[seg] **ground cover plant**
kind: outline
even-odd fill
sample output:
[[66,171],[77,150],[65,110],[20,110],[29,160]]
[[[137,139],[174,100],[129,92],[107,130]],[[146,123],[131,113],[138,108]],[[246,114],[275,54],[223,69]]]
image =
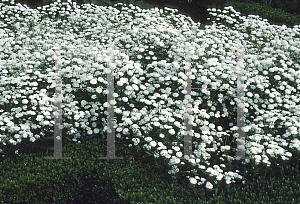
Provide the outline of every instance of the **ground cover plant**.
[[[299,53],[299,27],[273,26],[256,16],[243,17],[231,7],[227,7],[222,10],[211,9],[212,25],[203,26],[182,15],[175,15],[176,10],[168,9],[162,10],[156,9],[142,10],[132,5],[128,7],[118,4],[113,7],[100,7],[88,4],[77,7],[74,3],[68,2],[62,3],[58,2],[35,10],[25,8],[20,5],[9,6],[2,0],[1,7],[1,72],[0,125],[1,149],[3,157],[20,152],[42,139],[53,140],[53,111],[55,79],[54,74],[55,63],[53,45],[60,44],[62,53],[62,82],[66,87],[63,91],[63,138],[68,142],[79,142],[106,132],[106,120],[107,96],[106,83],[108,57],[107,48],[113,41],[116,48],[115,57],[115,90],[116,142],[127,148],[134,148],[137,158],[142,151],[164,162],[167,172],[188,179],[191,185],[213,189],[220,185],[229,185],[236,182],[246,183],[245,172],[241,172],[234,166],[229,158],[236,154],[236,95],[233,88],[237,86],[236,68],[237,62],[236,52],[242,43],[244,47],[245,93],[245,108],[246,156],[250,157],[237,165],[265,169],[273,163],[280,163],[291,158],[299,149],[299,92],[300,88]],[[181,158],[183,154],[185,81],[187,73],[184,73],[185,51],[188,44],[192,49],[191,64],[192,78],[192,87],[200,88],[192,91],[193,139],[193,149],[194,157],[188,161]],[[80,91],[71,87],[99,87]]]

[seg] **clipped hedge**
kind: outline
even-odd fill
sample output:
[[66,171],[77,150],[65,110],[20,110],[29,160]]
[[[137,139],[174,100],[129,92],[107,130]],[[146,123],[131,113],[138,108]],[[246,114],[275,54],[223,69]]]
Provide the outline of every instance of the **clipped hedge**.
[[119,145],[116,145],[116,156],[123,156],[124,160],[101,160],[96,157],[103,157],[106,150],[105,142],[103,138],[94,138],[89,141],[84,142],[80,144],[68,144],[63,147],[63,157],[70,157],[73,159],[57,160],[48,160],[43,158],[47,156],[53,157],[53,153],[43,153],[25,155],[21,153],[17,158],[8,158],[2,161],[0,181],[1,182],[0,197],[4,203],[99,203],[99,201],[106,203],[133,203],[145,201],[152,203],[173,203],[184,202],[193,203],[195,199],[198,204],[201,200],[199,196],[205,197],[204,189],[200,195],[198,191],[198,198],[193,197],[192,192],[181,186],[177,180],[167,173],[165,169],[150,155],[141,157],[137,156],[132,157],[130,154],[136,150],[126,150]]
[[245,15],[245,13],[249,14],[258,15],[263,18],[268,19],[268,20],[271,24],[274,23],[281,25],[284,24],[289,27],[293,27],[295,25],[300,25],[300,15],[297,15],[286,12],[280,9],[277,9],[266,6],[258,3],[246,2],[238,0],[228,0],[227,4],[232,6],[234,7],[236,11],[240,11],[241,15]]
[[[21,153],[18,158],[6,159],[1,163],[1,174],[0,181],[1,185],[0,192],[0,198],[6,202],[3,203],[92,203],[96,203],[97,200],[105,201],[105,203],[116,203],[117,199],[120,203],[123,199],[118,199],[118,195],[113,187],[111,175],[112,170],[107,169],[111,167],[107,163],[113,162],[109,161],[97,160],[96,156],[103,157],[99,151],[103,145],[99,144],[88,144],[84,145],[78,144],[67,144],[63,149],[63,157],[72,157],[72,159],[59,160],[45,159],[42,153],[26,155]],[[44,155],[51,157],[55,154],[53,152]],[[112,161],[115,162],[121,162],[119,161]]]
[[71,157],[71,160],[48,160],[43,158],[47,156],[53,157],[53,153],[21,154],[16,158],[8,158],[2,161],[0,177],[0,202],[5,203],[90,203],[137,203],[224,203],[300,203],[300,188],[299,153],[293,151],[293,159],[279,164],[274,163],[271,169],[257,172],[257,168],[251,168],[252,165],[240,166],[237,161],[232,164],[233,168],[237,168],[245,175],[248,180],[244,185],[231,184],[220,189],[213,190],[201,189],[196,189],[184,179],[167,173],[163,162],[144,152],[136,153],[136,149],[125,148],[121,144],[116,142],[116,157],[124,157],[124,160],[101,160],[96,157],[104,157],[106,150],[105,138],[93,138],[80,144],[68,144],[63,147],[63,157]]

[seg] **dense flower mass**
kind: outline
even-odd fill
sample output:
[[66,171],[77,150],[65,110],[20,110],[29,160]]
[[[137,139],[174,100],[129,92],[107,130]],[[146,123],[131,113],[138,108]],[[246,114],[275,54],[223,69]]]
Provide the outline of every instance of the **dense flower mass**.
[[[212,19],[220,20],[218,24],[214,21],[203,29],[188,17],[176,13],[176,9],[157,9],[143,10],[132,5],[126,6],[121,3],[108,7],[85,4],[80,7],[70,1],[62,3],[58,1],[50,5],[31,10],[25,6],[2,0],[0,4],[0,68],[1,74],[0,95],[0,147],[21,143],[24,138],[30,138],[31,143],[53,133],[56,75],[54,43],[60,45],[62,67],[61,65],[62,92],[63,126],[68,138],[75,142],[90,136],[96,136],[107,131],[106,110],[111,105],[115,106],[116,136],[128,148],[140,147],[157,158],[162,158],[168,160],[169,174],[183,174],[189,179],[191,184],[205,185],[206,189],[213,189],[218,182],[229,184],[243,178],[236,169],[229,169],[228,162],[235,153],[237,98],[235,91],[240,66],[244,69],[245,100],[244,109],[246,118],[244,130],[246,137],[245,145],[247,158],[243,163],[263,164],[267,167],[279,160],[288,160],[294,151],[300,151],[300,103],[300,52],[299,27],[274,26],[256,16],[243,17],[231,7],[225,7],[223,11],[210,8]],[[192,146],[193,154],[188,160],[183,157],[185,128],[184,115],[186,108],[184,100],[192,103]],[[112,101],[106,101],[109,94],[107,76],[112,69],[108,68],[113,60],[114,67],[115,92]],[[191,72],[185,73],[187,52],[191,53]],[[191,80],[192,91],[190,97],[186,96],[187,75]],[[244,48],[242,65],[240,64],[238,51],[242,44]],[[110,56],[109,47],[114,49],[114,60]]]

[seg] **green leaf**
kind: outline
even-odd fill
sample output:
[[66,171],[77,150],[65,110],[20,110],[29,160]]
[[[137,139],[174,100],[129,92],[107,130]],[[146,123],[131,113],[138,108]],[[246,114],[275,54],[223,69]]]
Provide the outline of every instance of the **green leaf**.
[[109,0],[104,0],[104,2],[111,6],[115,5]]
[[100,4],[99,0],[91,0],[91,4],[93,4],[100,5]]
[[142,9],[150,9],[151,7],[148,3],[143,1],[143,0],[139,1],[138,2],[137,0],[136,5]]

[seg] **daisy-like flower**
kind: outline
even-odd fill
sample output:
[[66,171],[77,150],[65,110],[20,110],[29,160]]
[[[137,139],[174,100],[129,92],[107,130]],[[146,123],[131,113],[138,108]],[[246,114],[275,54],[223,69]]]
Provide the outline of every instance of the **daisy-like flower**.
[[160,152],[161,156],[164,156],[168,154],[167,150],[163,150]]
[[159,137],[164,138],[165,137],[164,134],[160,133],[159,136]]
[[159,125],[160,127],[160,123],[156,121],[156,122],[153,123],[153,125],[158,127]]
[[74,119],[77,120],[81,117],[78,115],[74,115]]
[[97,80],[93,78],[93,79],[90,80],[90,83],[94,85],[95,84],[97,84]]
[[213,184],[212,186],[211,182],[207,181],[206,184],[206,188],[208,189],[212,189],[213,188]]
[[196,184],[197,183],[197,179],[190,177],[192,178],[189,178],[191,184]]
[[174,129],[170,129],[168,132],[172,135],[174,135],[176,132],[175,133]]
[[183,153],[178,151],[177,153],[176,151],[176,157],[181,158],[183,155]]
[[27,99],[23,99],[22,102],[24,104],[28,104],[28,100]]
[[144,139],[148,142],[152,141],[152,138],[151,137],[147,137]]
[[154,147],[158,144],[154,141],[151,141],[150,144],[153,148]]
[[177,146],[171,148],[178,152],[179,150],[180,152],[180,148]]
[[122,99],[125,103],[128,102],[128,98],[126,97],[122,97]]

